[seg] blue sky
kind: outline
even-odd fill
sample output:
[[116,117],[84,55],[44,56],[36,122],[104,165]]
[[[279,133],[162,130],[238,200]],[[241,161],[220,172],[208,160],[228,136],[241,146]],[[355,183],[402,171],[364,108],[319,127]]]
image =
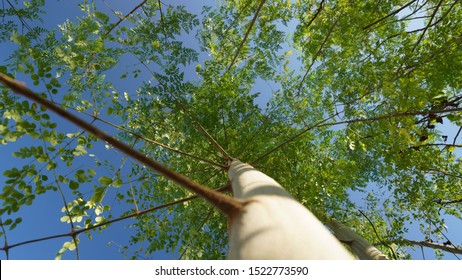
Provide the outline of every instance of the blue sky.
[[[22,223],[14,230],[8,233],[7,238],[10,245],[27,240],[69,232],[70,226],[59,221],[62,216],[60,210],[63,204],[59,193],[49,193],[38,197],[32,205],[21,210],[18,214],[24,218]],[[91,242],[84,234],[80,236],[79,252],[82,259],[125,259],[124,255],[119,252],[119,245],[123,246],[128,244],[131,232],[128,226],[132,223],[130,219],[113,224],[101,234],[93,233]],[[70,238],[60,238],[26,245],[13,248],[10,252],[10,259],[53,259],[65,240],[70,242]],[[64,1],[46,1],[48,14],[44,23],[46,28],[56,28],[57,24],[63,23],[67,18],[74,19],[82,15],[76,5],[77,1]],[[13,166],[22,166],[25,162],[10,156],[11,152],[15,151],[18,145],[28,145],[27,140],[0,147],[0,159],[9,159],[0,161],[0,172]],[[168,1],[165,3],[180,4],[185,5],[190,12],[200,15],[201,5],[206,4],[213,5],[213,1],[201,1],[199,6],[196,1]],[[460,221],[454,220],[447,220],[451,228],[447,234],[453,242],[461,242],[460,233],[462,229]],[[124,14],[131,10],[137,3],[130,1],[120,0],[116,1],[106,1],[113,9],[122,11]],[[121,160],[120,154],[107,151],[101,142],[98,147],[94,149],[102,152],[96,156],[109,161],[117,162]],[[263,83],[258,85],[259,91],[265,93],[258,101],[263,108],[271,93],[271,86]],[[168,254],[164,252],[159,252],[149,257],[156,259],[176,259],[179,254]],[[8,46],[13,49],[15,45],[7,45],[6,50],[3,45],[0,54],[0,60],[4,60],[9,52]],[[197,44],[194,38],[194,34],[190,34],[185,40],[190,43],[192,47],[196,49]],[[78,131],[77,127],[71,130],[72,125],[59,120],[59,126],[65,126],[71,131]],[[110,15],[110,12],[102,1],[96,1],[103,11]],[[409,239],[422,240],[422,236],[417,233],[410,233]],[[72,251],[64,254],[63,259],[75,259],[75,255]],[[455,136],[456,127],[446,128],[447,134]],[[425,249],[426,258],[432,258],[433,254],[430,249]],[[109,126],[99,125],[110,133],[116,133]],[[129,87],[122,81],[120,85],[115,85],[130,91]],[[421,258],[421,253],[419,249],[412,255],[416,258]],[[191,78],[196,78],[194,71],[191,71]],[[5,179],[0,175],[0,186]],[[0,254],[0,259],[6,259],[5,254]],[[455,259],[455,257],[448,254],[447,259]],[[121,211],[128,209],[117,209]],[[127,61],[127,65],[131,63]]]
[[[56,192],[50,192],[46,194],[38,196],[32,205],[21,209],[14,217],[23,217],[23,221],[14,231],[7,232],[8,244],[12,245],[24,241],[69,232],[71,227],[67,224],[59,221],[62,216],[61,210],[63,203],[60,195]],[[129,219],[110,225],[110,229],[106,230],[101,234],[93,233],[91,242],[84,234],[80,235],[79,251],[81,259],[127,259],[124,255],[119,252],[119,246],[127,245],[131,234],[128,226],[133,222]],[[54,259],[56,254],[64,242],[72,240],[69,238],[59,238],[16,247],[10,250],[10,259]],[[48,12],[44,24],[46,28],[52,28],[56,29],[58,24],[62,24],[67,19],[73,20],[84,15],[77,6],[78,1],[46,1],[46,8]],[[21,160],[13,157],[10,154],[22,145],[34,145],[32,140],[26,139],[0,147],[0,157],[6,160],[0,160],[0,172],[15,166],[20,167],[25,163]],[[93,152],[98,150],[102,153],[96,155],[101,161],[106,160],[116,162],[121,160],[120,154],[112,151],[107,151],[104,144],[100,142]],[[120,1],[110,1],[110,8],[127,13],[135,6],[133,1]],[[71,124],[52,115],[53,120],[58,121],[58,127],[64,127],[69,131],[81,131]],[[12,44],[2,45],[0,57],[3,62],[15,46]],[[155,259],[171,259],[177,256],[163,252],[149,256]],[[63,259],[75,259],[75,252],[68,252],[63,255]],[[116,133],[113,128],[99,124],[98,125],[109,133]],[[105,6],[101,6],[103,11],[110,15],[110,11]],[[0,259],[6,259],[6,254],[0,253]],[[3,185],[4,177],[0,175],[0,185]],[[197,6],[193,6],[192,10],[198,12]],[[32,81],[24,80],[30,87]],[[32,87],[36,91],[40,91],[40,88]],[[116,209],[121,212],[128,209]],[[101,1],[97,1],[99,5],[103,5]],[[120,83],[121,89],[125,84]],[[127,64],[134,63],[127,60]],[[79,166],[78,162],[73,166]],[[121,68],[119,75],[123,72]],[[119,207],[115,204],[114,208]]]

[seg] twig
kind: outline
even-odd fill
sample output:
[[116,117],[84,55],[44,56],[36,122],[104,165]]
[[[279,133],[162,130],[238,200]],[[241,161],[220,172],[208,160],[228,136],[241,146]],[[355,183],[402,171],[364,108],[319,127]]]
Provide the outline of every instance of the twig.
[[433,12],[427,25],[424,29],[420,36],[419,37],[412,50],[412,54],[414,52],[417,47],[420,43],[427,31],[431,25],[434,18],[441,5],[444,0],[440,0],[440,1],[435,8]]
[[154,207],[138,212],[103,222],[99,224],[94,225],[67,233],[49,236],[30,240],[17,243],[6,247],[0,248],[0,250],[6,250],[23,245],[44,241],[59,238],[72,236],[76,236],[84,232],[88,231],[104,226],[134,217],[143,215],[150,212],[170,206],[189,201],[199,197],[195,195],[189,197],[168,203],[158,206]]
[[[210,208],[207,215],[198,228],[197,227],[197,232],[199,232],[203,227],[208,220],[209,220],[213,213],[214,209],[212,208]],[[187,244],[185,249],[184,249],[182,253],[178,259],[181,260],[185,254],[188,250],[191,244],[191,242]]]
[[[227,166],[212,161],[180,150],[174,148],[159,142],[146,137],[142,135],[115,124],[96,116],[89,114],[85,112],[79,112],[81,113],[91,117],[97,120],[113,127],[120,130],[130,134],[140,139],[164,148],[176,153],[193,158],[194,159],[201,161],[220,168],[226,170]],[[74,108],[70,108],[70,109],[75,110]]]
[[250,23],[249,27],[248,27],[243,39],[242,40],[239,46],[231,63],[228,68],[228,72],[234,64],[240,52],[240,51],[245,43],[252,28],[255,23],[262,8],[266,0],[262,0],[260,3],[259,7],[257,9],[251,22]]
[[135,12],[138,9],[144,5],[147,1],[148,0],[145,0],[139,4],[134,8],[127,14],[121,18],[106,32],[105,36],[107,35],[122,22]]
[[[181,203],[193,200],[198,198],[197,194],[188,197],[171,202],[150,208],[142,211],[137,212],[124,216],[110,220],[84,228],[67,233],[50,236],[25,241],[8,246],[7,244],[2,248],[0,250],[8,252],[12,248],[27,244],[54,239],[71,236],[75,235],[76,236],[84,232],[88,231],[104,226],[121,221],[131,218],[143,215],[154,211]],[[225,187],[214,190],[218,192],[226,191],[226,187]]]
[[135,205],[136,213],[139,213],[139,209],[137,203],[136,198],[135,198],[132,184],[130,176],[128,177],[130,188],[130,190],[134,204]]
[[317,10],[314,15],[305,27],[308,28],[314,21],[319,15],[323,7],[323,5],[325,1],[326,0],[322,0],[319,5],[317,9]]
[[318,57],[321,53],[328,39],[332,33],[337,23],[337,19],[335,19],[334,22],[326,35],[323,41],[318,50],[312,59],[310,66],[309,66],[304,75],[301,81],[300,81],[296,96],[300,95],[303,85],[304,82],[311,69],[316,61]]
[[393,16],[397,14],[401,11],[403,10],[418,0],[414,0],[406,4],[400,8],[390,13],[384,17],[383,17],[368,25],[362,28],[365,30],[378,23],[388,18],[389,17]]
[[382,240],[375,227],[371,220],[360,210],[358,210],[361,215],[364,216],[369,223],[371,225],[376,236],[382,244],[388,248],[389,248],[392,253],[394,259],[397,260],[397,257],[392,247],[387,244],[387,243]]
[[2,218],[0,216],[0,226],[2,230],[4,237],[4,248],[5,248],[4,250],[6,254],[6,259],[9,260],[9,249],[10,247],[8,246],[7,237],[3,222]]

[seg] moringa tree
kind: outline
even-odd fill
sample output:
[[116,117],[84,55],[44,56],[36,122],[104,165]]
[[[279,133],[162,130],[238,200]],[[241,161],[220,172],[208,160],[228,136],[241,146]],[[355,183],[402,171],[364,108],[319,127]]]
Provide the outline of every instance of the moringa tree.
[[[8,20],[1,28],[0,42],[5,46],[15,43],[14,50],[1,67],[0,71],[18,79],[24,78],[52,102],[116,133],[118,138],[143,154],[209,188],[229,191],[228,167],[233,157],[249,163],[276,180],[297,200],[329,225],[331,217],[353,229],[391,258],[408,258],[407,246],[441,243],[437,250],[456,248],[462,241],[451,239],[445,229],[447,217],[461,218],[461,168],[460,164],[461,91],[461,9],[459,1],[379,1],[261,1],[221,1],[195,15],[182,7],[158,1],[145,1],[123,13],[108,9],[96,1],[79,5],[83,14],[76,20],[69,19],[55,28],[46,29],[36,22],[50,8],[41,1],[31,1],[22,6],[11,0],[1,14]],[[109,222],[118,217],[136,217],[129,255],[150,254],[158,250],[179,252],[182,258],[224,258],[228,247],[226,217],[203,200],[192,197],[190,192],[123,156],[120,162],[104,160],[95,138],[86,131],[67,126],[47,112],[46,107],[17,98],[6,86],[1,95],[1,144],[20,144],[12,156],[24,159],[23,166],[4,169],[2,220],[4,237],[21,222],[21,210],[40,196],[61,193],[64,207],[62,221],[70,224],[72,230],[58,256],[68,249],[77,249],[83,233],[92,235],[91,228],[110,230]],[[403,242],[409,230],[421,230],[421,243]],[[5,244],[3,248],[7,253],[15,244]],[[120,204],[112,205],[115,197]]]

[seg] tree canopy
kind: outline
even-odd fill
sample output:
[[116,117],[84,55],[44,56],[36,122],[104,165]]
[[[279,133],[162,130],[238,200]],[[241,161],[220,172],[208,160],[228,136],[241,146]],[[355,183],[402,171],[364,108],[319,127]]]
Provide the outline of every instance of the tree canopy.
[[[460,134],[462,127],[462,8],[459,0],[420,1],[416,0],[358,1],[223,0],[215,2],[196,13],[176,2],[145,0],[123,12],[102,1],[83,1],[77,6],[69,5],[69,9],[80,9],[77,16],[51,27],[44,25],[53,9],[42,0],[23,2],[8,0],[0,11],[0,49],[10,49],[11,53],[1,53],[0,72],[27,82],[29,87],[54,103],[100,127],[147,156],[207,187],[225,192],[227,181],[226,164],[231,157],[247,162],[277,180],[288,192],[325,222],[332,217],[353,229],[392,258],[410,258],[409,246],[435,248],[435,258],[461,251],[462,239],[449,238],[449,233],[460,224],[462,216],[462,171]],[[111,229],[111,221],[135,216],[131,226],[134,233],[125,249],[127,257],[148,256],[156,251],[178,252],[182,259],[222,259],[227,251],[227,222],[225,217],[206,202],[185,189],[99,142],[95,136],[68,124],[42,106],[14,95],[8,87],[0,87],[0,144],[13,150],[11,155],[2,153],[2,159],[17,158],[22,164],[2,170],[1,211],[2,237],[21,230],[22,210],[41,196],[59,194],[62,200],[62,222],[70,224],[70,231],[57,257],[74,250],[97,230],[102,234]],[[18,245],[6,243],[2,249],[7,253]],[[417,232],[418,240],[408,238],[410,231]]]

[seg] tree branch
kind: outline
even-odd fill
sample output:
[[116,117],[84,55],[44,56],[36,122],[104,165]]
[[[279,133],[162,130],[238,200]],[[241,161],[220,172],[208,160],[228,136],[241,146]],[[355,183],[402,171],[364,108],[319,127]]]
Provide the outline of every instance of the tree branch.
[[170,206],[185,202],[198,198],[199,197],[195,195],[175,201],[161,205],[150,208],[142,211],[137,211],[134,213],[107,221],[101,223],[77,230],[72,231],[67,233],[50,236],[30,240],[17,243],[9,246],[7,245],[0,249],[8,252],[9,249],[23,245],[44,241],[54,239],[65,237],[73,237],[78,235],[86,231],[88,231],[104,226],[124,220],[135,217],[143,215],[150,212],[164,208]]
[[147,1],[148,0],[144,0],[134,8],[127,14],[123,17],[118,20],[106,33],[105,36],[112,32],[113,29],[115,28],[126,19],[131,15],[138,9],[144,5]]
[[170,169],[156,161],[150,159],[143,154],[102,131],[78,117],[66,111],[48,100],[43,98],[29,89],[23,84],[1,73],[0,74],[0,82],[18,94],[23,96],[36,102],[54,112],[65,119],[84,129],[98,138],[108,143],[131,158],[148,167],[205,199],[211,204],[229,216],[233,216],[241,210],[243,206],[243,202],[210,189]]
[[[159,142],[151,139],[129,130],[123,127],[110,122],[103,119],[99,117],[89,114],[85,112],[79,112],[81,113],[89,116],[97,120],[113,127],[120,130],[128,133],[140,139],[164,148],[173,152],[201,161],[220,168],[223,169],[227,169],[227,165],[220,164],[204,158],[179,150]],[[70,109],[75,110],[74,108],[70,108]]]
[[375,226],[366,214],[360,210],[358,210],[361,215],[364,216],[369,223],[373,229],[374,232],[376,236],[382,244],[383,245],[390,249],[390,250],[392,253],[394,259],[397,260],[397,257],[392,247],[390,246],[382,240],[375,227]]
[[145,62],[141,62],[151,73],[165,90],[168,93],[173,97],[178,105],[185,113],[189,115],[193,124],[196,129],[206,137],[209,141],[222,155],[227,160],[231,159],[231,157],[224,149],[210,134],[200,123],[201,122],[197,121],[191,113],[175,94],[159,79],[156,76],[144,63]]
[[[328,227],[331,228],[335,236],[342,242],[346,243],[355,254],[361,260],[388,260],[388,257],[375,247],[367,241],[360,235],[345,225],[341,223],[333,217],[329,217]],[[378,237],[380,241],[380,237],[378,236]],[[375,232],[375,226],[374,229]]]
[[323,7],[323,5],[325,1],[326,0],[322,0],[319,5],[314,15],[311,19],[306,26],[307,29],[314,21],[319,15]]
[[4,226],[2,218],[0,216],[0,226],[2,230],[4,238],[4,247],[3,247],[6,254],[6,259],[9,260],[9,250],[10,246],[8,244],[7,239],[7,235]]
[[231,63],[228,68],[228,72],[234,64],[240,52],[240,51],[245,43],[252,28],[255,23],[262,8],[266,0],[262,0],[260,3],[259,7],[257,9],[251,22],[250,23],[249,27],[247,29],[246,33],[239,46]]
[[300,95],[303,85],[304,82],[308,74],[316,61],[318,57],[321,53],[328,39],[332,33],[337,23],[337,19],[335,19],[334,22],[326,35],[318,50],[312,59],[311,63],[309,66],[302,79],[300,82],[296,96]]
[[363,30],[365,30],[388,18],[397,14],[401,11],[403,10],[418,0],[414,0],[406,4],[400,8],[390,13],[384,17],[381,18],[368,25],[364,27],[363,26]]
[[418,45],[419,45],[425,34],[431,25],[434,18],[441,5],[444,0],[440,0],[440,1],[435,8],[433,12],[427,25],[424,29],[420,36],[419,37],[412,50],[412,52],[414,52]]
[[462,248],[454,245],[447,245],[436,243],[429,241],[420,241],[404,239],[399,239],[401,240],[393,240],[389,242],[400,244],[416,245],[420,246],[425,247],[442,250],[448,252],[456,254],[461,254],[462,256]]
[[451,112],[461,112],[462,108],[451,108],[449,109],[436,110],[426,111],[402,112],[398,112],[390,114],[374,117],[359,119],[355,119],[333,122],[326,123],[326,121],[333,118],[339,114],[337,113],[321,121],[314,125],[309,125],[294,135],[290,137],[282,143],[278,145],[251,162],[252,164],[260,160],[265,157],[301,136],[307,132],[315,128],[345,124],[364,122],[376,121],[381,120],[401,117],[408,116],[435,114]]

